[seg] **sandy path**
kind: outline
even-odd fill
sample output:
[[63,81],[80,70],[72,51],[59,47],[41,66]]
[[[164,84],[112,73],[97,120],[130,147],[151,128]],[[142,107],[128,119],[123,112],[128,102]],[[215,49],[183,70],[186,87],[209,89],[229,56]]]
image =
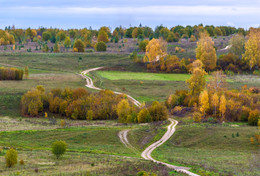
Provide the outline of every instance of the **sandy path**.
[[[164,143],[173,135],[175,131],[175,127],[178,123],[179,122],[173,119],[168,119],[172,122],[171,123],[168,127],[168,129],[167,131],[161,139],[156,142],[152,144],[143,151],[141,155],[144,159],[153,161],[154,162],[162,164],[168,167],[177,171],[177,172],[181,172],[191,176],[200,176],[189,171],[188,172],[189,168],[185,167],[176,166],[156,160],[152,158],[151,153],[157,148]],[[86,87],[97,90],[103,90],[99,88],[94,86],[92,79],[90,77],[86,76],[86,74],[92,71],[95,71],[100,69],[104,67],[99,67],[97,68],[89,69],[82,72],[81,75],[86,81],[87,82]],[[118,133],[118,135],[122,143],[127,147],[135,152],[137,151],[129,142],[127,138],[127,133],[128,135],[129,130],[123,130]],[[140,107],[141,105],[142,104],[129,95],[125,95],[137,106]],[[113,92],[116,94],[122,94],[124,93],[117,92]]]

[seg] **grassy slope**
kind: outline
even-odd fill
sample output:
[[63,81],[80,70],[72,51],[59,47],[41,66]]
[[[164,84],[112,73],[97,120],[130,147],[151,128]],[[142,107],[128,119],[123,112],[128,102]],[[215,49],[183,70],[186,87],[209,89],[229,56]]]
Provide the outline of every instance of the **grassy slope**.
[[[212,171],[211,176],[215,173],[222,175],[260,175],[260,170],[256,165],[259,161],[260,154],[256,145],[250,144],[249,138],[254,135],[256,128],[247,125],[237,126],[237,124],[230,123],[223,125],[201,124],[195,124],[190,121],[184,120],[180,118],[179,121],[183,121],[177,126],[176,132],[171,139],[154,151],[153,156],[157,159],[178,165],[191,166],[193,171],[197,172],[201,169]],[[235,136],[236,137],[232,137],[232,132]],[[235,134],[239,133],[238,138]],[[254,159],[258,159],[255,162]]]

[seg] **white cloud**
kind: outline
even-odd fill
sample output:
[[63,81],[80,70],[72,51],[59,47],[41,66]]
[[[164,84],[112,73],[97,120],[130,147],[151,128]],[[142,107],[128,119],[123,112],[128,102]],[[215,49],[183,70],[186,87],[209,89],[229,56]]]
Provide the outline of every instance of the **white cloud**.
[[62,8],[54,7],[33,7],[25,6],[23,7],[18,7],[0,8],[0,13],[10,13],[33,14],[75,14],[92,15],[96,14],[107,15],[119,14],[126,15],[133,15],[137,14],[150,15],[195,15],[218,16],[223,16],[230,15],[228,16],[245,15],[256,15],[260,16],[259,11],[260,11],[260,7],[251,7],[217,6],[157,6],[135,7],[88,7],[60,7]]

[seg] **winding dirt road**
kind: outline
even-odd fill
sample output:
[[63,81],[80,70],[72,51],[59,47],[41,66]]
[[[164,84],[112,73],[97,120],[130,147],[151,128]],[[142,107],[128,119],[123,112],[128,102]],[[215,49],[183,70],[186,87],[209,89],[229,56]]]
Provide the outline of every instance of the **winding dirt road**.
[[[82,72],[81,71],[81,75],[85,80],[86,78],[87,85],[86,83],[86,87],[97,90],[102,90],[101,88],[95,87],[91,78],[86,75],[88,73],[92,71],[94,71],[104,68],[102,67],[96,67],[98,68],[94,68],[86,70]],[[129,101],[133,102],[136,106],[140,107],[141,105],[142,104],[131,96],[126,94],[125,95],[131,100]],[[124,94],[124,93],[114,91],[115,94]]]
[[[144,159],[153,161],[154,162],[162,164],[168,167],[177,171],[178,172],[184,173],[191,176],[200,176],[198,175],[193,173],[189,171],[188,172],[189,168],[185,167],[175,166],[170,164],[155,160],[156,159],[152,158],[151,153],[157,148],[164,143],[173,135],[175,131],[175,127],[178,123],[179,122],[175,120],[170,118],[169,119],[171,123],[168,127],[167,131],[160,140],[152,144],[143,151],[141,155]],[[101,88],[95,87],[91,78],[86,75],[88,73],[92,71],[95,71],[103,68],[104,67],[99,67],[97,68],[89,69],[82,72],[81,75],[86,81],[87,82],[86,87],[97,90],[102,90]],[[127,135],[129,130],[123,130],[118,133],[118,135],[122,143],[127,147],[135,152],[137,152],[137,148],[136,150],[129,142],[127,138]],[[129,95],[125,95],[137,106],[140,107],[141,105],[142,104]],[[116,94],[122,94],[124,93],[117,92],[113,92]]]

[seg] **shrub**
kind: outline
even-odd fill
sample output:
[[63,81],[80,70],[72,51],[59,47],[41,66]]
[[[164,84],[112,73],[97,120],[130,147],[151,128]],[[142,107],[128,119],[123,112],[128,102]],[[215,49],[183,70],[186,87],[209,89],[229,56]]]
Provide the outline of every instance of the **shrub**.
[[36,116],[39,114],[37,113],[43,110],[42,92],[36,89],[33,90],[29,91],[25,94],[23,96],[21,102],[21,109],[22,115],[25,115]]
[[146,123],[151,121],[151,117],[148,110],[145,108],[143,109],[139,112],[137,117],[138,123]]
[[137,176],[149,176],[147,172],[143,171],[141,171],[137,173]]
[[144,52],[146,51],[146,46],[148,45],[149,41],[148,40],[145,40],[141,41],[139,45],[139,49]]
[[0,67],[0,80],[22,80],[23,78],[24,71],[20,69],[14,68],[10,68]]
[[184,109],[180,106],[175,106],[171,111],[172,116],[173,115],[177,115],[177,116],[182,114],[182,110]]
[[24,160],[21,160],[19,161],[20,165],[24,165],[24,163],[25,165]]
[[17,159],[18,155],[16,150],[12,148],[7,151],[5,156],[6,164],[7,167],[11,167],[15,165],[16,163],[17,165]]
[[53,143],[51,147],[52,147],[52,152],[56,157],[58,159],[66,152],[67,148],[67,143],[64,141],[57,141]]
[[258,119],[260,119],[260,114],[259,110],[255,109],[256,110],[251,110],[249,114],[248,121],[249,125],[255,125],[256,126],[258,122]]
[[61,120],[60,123],[60,124],[62,128],[65,127],[66,123],[65,120]]
[[156,101],[151,104],[153,105],[149,107],[149,113],[151,116],[151,120],[154,121],[160,121],[167,120],[168,118],[168,112],[166,106],[162,104],[157,101]]
[[97,42],[95,45],[95,50],[98,51],[106,51],[106,49],[107,47],[105,43],[101,41],[102,42]]
[[200,122],[202,118],[202,114],[199,112],[194,112],[193,114],[193,118],[194,122]]

